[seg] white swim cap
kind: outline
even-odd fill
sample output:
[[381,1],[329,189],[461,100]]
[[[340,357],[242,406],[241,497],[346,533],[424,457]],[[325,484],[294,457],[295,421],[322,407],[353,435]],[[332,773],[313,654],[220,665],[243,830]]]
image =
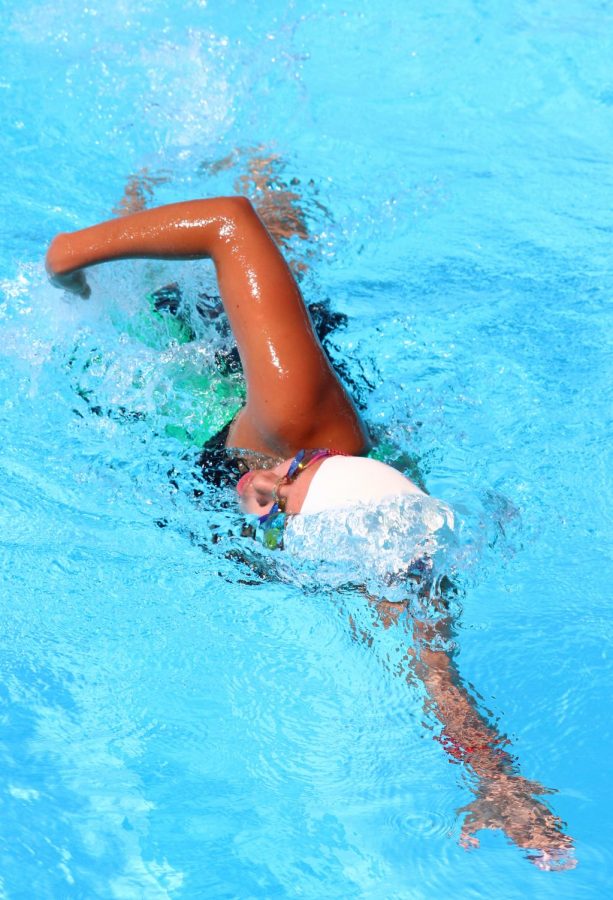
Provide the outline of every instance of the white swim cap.
[[360,504],[377,504],[388,498],[409,495],[426,496],[416,485],[391,466],[376,460],[364,457],[337,455],[325,459],[316,472],[312,480],[300,511],[300,515],[311,515],[329,510],[347,509]]
[[284,562],[297,578],[312,577],[319,583],[336,588],[349,583],[363,584],[377,594],[385,584],[387,599],[393,599],[396,593],[406,597],[406,576],[415,569],[420,575],[437,577],[439,573],[448,573],[449,552],[456,544],[453,512],[445,503],[418,490],[414,490],[373,503],[360,503],[287,517],[283,540],[286,553]]

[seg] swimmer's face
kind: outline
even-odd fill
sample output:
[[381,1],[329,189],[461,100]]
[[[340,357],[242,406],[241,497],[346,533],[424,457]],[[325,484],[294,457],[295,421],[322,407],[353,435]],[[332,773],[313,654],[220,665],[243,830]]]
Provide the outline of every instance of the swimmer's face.
[[239,479],[236,488],[240,498],[240,505],[243,512],[260,516],[265,515],[270,511],[273,505],[273,491],[279,480],[287,470],[290,461],[286,461],[271,469],[254,469],[244,475]]

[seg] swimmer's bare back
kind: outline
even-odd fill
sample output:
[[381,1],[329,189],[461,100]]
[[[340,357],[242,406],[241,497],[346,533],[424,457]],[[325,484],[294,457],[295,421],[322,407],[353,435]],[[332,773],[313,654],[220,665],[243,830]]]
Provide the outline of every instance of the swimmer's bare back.
[[368,435],[353,404],[327,360],[316,337],[297,284],[287,264],[247,198],[229,197],[176,203],[114,219],[75,232],[56,235],[47,252],[46,267],[53,284],[84,297],[90,296],[84,268],[112,260],[135,258],[180,259],[210,258],[214,263],[224,306],[239,350],[247,385],[247,404],[233,422],[226,444],[286,458],[303,448],[331,448],[358,456],[368,448]]

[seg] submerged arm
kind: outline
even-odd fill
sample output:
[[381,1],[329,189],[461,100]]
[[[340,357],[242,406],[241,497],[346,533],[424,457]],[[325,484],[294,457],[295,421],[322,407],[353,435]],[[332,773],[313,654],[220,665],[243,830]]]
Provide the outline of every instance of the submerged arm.
[[[518,847],[535,851],[529,858],[540,867],[549,869],[574,867],[572,839],[563,832],[563,824],[536,795],[553,793],[537,782],[529,781],[520,774],[517,760],[508,750],[510,743],[480,711],[460,675],[450,652],[437,647],[447,644],[452,632],[450,618],[445,618],[433,624],[412,618],[414,645],[409,652],[411,672],[409,679],[415,674],[423,684],[427,693],[426,709],[434,715],[444,728],[438,739],[453,763],[466,765],[476,776],[475,799],[458,812],[465,813],[461,841],[466,848],[479,844],[473,834],[482,829],[501,829]],[[401,606],[384,601],[375,604],[384,627],[400,622]]]

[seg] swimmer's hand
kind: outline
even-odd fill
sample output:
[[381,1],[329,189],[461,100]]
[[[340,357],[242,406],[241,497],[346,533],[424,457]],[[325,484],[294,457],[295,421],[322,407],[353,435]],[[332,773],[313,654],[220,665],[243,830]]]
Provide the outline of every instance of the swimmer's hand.
[[53,240],[47,252],[45,263],[49,279],[54,286],[86,299],[90,296],[91,291],[83,270],[74,266],[70,244],[69,235],[59,234]]
[[467,850],[478,846],[479,840],[474,836],[477,831],[484,829],[501,829],[511,841],[519,847],[528,851],[527,858],[539,868],[547,870],[573,869],[577,863],[573,853],[573,842],[571,837],[564,833],[562,821],[550,811],[547,806],[533,795],[548,792],[543,786],[517,775],[501,774],[480,781],[476,799],[458,812],[466,814],[459,843]]
[[88,299],[91,293],[91,289],[82,270],[78,270],[74,272],[61,275],[49,275],[49,279],[54,286],[63,289],[84,299]]

